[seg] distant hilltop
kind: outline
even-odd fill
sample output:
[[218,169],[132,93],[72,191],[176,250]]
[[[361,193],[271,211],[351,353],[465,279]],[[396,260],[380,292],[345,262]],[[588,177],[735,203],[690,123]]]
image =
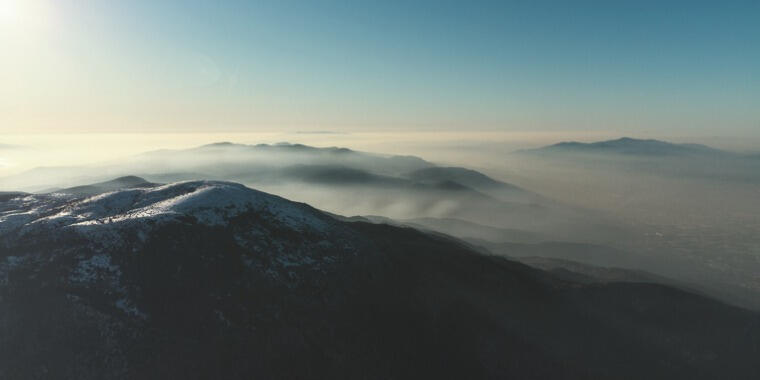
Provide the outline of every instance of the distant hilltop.
[[610,140],[590,143],[574,142],[563,142],[535,149],[524,150],[520,153],[607,153],[633,155],[642,155],[665,156],[671,155],[708,154],[713,154],[728,155],[732,153],[713,148],[705,145],[697,144],[683,144],[651,139],[637,139],[628,137],[625,137],[614,140]]

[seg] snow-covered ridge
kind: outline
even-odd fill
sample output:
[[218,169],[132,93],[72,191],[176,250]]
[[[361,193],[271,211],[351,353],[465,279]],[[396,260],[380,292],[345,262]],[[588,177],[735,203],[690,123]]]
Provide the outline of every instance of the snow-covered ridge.
[[[157,186],[148,182],[144,187],[122,189],[89,196],[68,193],[22,194],[0,201],[0,291],[13,278],[29,268],[50,267],[56,273],[68,273],[57,278],[66,289],[85,289],[89,292],[101,292],[106,306],[138,320],[149,320],[150,316],[135,297],[134,278],[129,276],[130,261],[124,259],[123,253],[136,253],[152,241],[173,244],[173,239],[179,239],[198,230],[192,228],[179,235],[166,238],[157,227],[173,223],[230,227],[224,237],[234,239],[247,254],[240,257],[243,268],[263,272],[272,280],[293,285],[299,280],[298,270],[323,271],[335,261],[334,255],[325,253],[325,249],[312,249],[310,240],[283,240],[278,233],[285,232],[284,236],[308,235],[317,242],[331,231],[332,224],[337,222],[331,217],[309,206],[245,187],[236,183],[216,181],[187,181]],[[213,258],[226,253],[212,251],[195,253]],[[213,240],[217,234],[209,234]]]
[[308,228],[320,230],[324,228],[327,217],[305,205],[292,202],[279,197],[248,188],[240,184],[220,181],[185,181],[154,187],[124,189],[105,193],[78,200],[64,197],[53,199],[49,196],[33,196],[17,201],[18,209],[14,209],[13,204],[6,204],[4,210],[0,210],[0,233],[16,227],[27,227],[42,226],[90,230],[99,226],[113,226],[126,223],[139,224],[149,219],[158,222],[173,220],[183,217],[192,217],[199,223],[207,225],[224,225],[233,217],[246,212],[262,212],[276,221],[296,230]]

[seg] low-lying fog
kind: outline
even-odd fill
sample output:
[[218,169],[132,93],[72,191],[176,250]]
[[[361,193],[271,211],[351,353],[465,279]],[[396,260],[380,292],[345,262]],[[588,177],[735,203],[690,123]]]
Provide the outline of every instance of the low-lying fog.
[[[760,308],[760,197],[760,155],[751,153],[757,142],[724,140],[712,146],[720,151],[700,147],[653,144],[642,140],[617,140],[611,150],[529,150],[567,140],[596,141],[621,137],[603,133],[554,134],[506,133],[420,133],[348,134],[325,131],[313,133],[232,134],[10,135],[0,140],[0,191],[48,192],[134,174],[156,183],[188,179],[219,179],[239,182],[345,216],[361,215],[375,222],[400,223],[451,234],[498,253],[515,257],[541,256],[578,261],[587,264],[641,269],[686,282],[696,289],[746,307]],[[279,144],[284,141],[325,148],[336,147],[352,149],[313,149],[307,146]],[[471,171],[439,167],[456,167],[477,170],[496,181]],[[235,143],[198,147],[222,141]],[[705,142],[678,138],[675,142]]]
[[[92,178],[107,178],[109,173],[97,172],[100,167],[123,163],[131,157],[145,152],[166,149],[185,149],[222,141],[246,144],[289,142],[322,147],[334,146],[384,154],[413,155],[440,165],[464,167],[480,171],[493,177],[570,204],[607,211],[647,222],[699,225],[714,224],[717,220],[746,219],[754,215],[757,196],[757,166],[731,162],[707,162],[713,166],[710,179],[687,171],[700,171],[705,161],[679,163],[669,172],[661,170],[658,161],[647,165],[641,157],[632,157],[631,163],[642,169],[634,171],[629,165],[623,169],[606,158],[602,158],[601,165],[593,159],[581,161],[544,160],[513,153],[522,149],[530,149],[567,140],[589,141],[610,139],[617,137],[608,133],[376,133],[353,134],[324,131],[305,133],[242,133],[220,134],[189,133],[181,134],[66,134],[4,135],[0,141],[0,191],[18,190],[37,191],[50,188],[79,185],[84,178],[75,178],[65,171],[48,172],[43,176],[13,176],[40,167],[93,166]],[[753,152],[753,147],[760,147],[760,141],[737,140],[719,140],[716,146],[743,152]],[[135,172],[147,172],[137,167]]]

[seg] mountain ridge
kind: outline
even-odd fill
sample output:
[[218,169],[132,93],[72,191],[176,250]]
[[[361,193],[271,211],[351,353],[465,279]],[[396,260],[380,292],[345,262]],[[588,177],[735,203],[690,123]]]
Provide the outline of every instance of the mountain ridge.
[[562,279],[525,265],[472,250],[470,245],[446,236],[380,224],[341,221],[307,205],[228,182],[190,181],[145,188],[123,189],[92,196],[44,194],[22,195],[0,202],[0,336],[0,378],[27,378],[42,371],[79,379],[174,378],[413,378],[444,377],[571,379],[606,378],[713,378],[719,374],[751,380],[760,372],[757,363],[760,315],[669,287],[643,284],[583,284]]
[[673,143],[665,141],[653,139],[639,139],[628,137],[624,137],[617,139],[600,141],[588,143],[573,141],[566,141],[538,148],[519,151],[521,153],[612,153],[628,155],[653,155],[657,156],[682,155],[711,154],[716,155],[733,155],[733,153],[726,151],[710,147],[706,145],[689,143]]

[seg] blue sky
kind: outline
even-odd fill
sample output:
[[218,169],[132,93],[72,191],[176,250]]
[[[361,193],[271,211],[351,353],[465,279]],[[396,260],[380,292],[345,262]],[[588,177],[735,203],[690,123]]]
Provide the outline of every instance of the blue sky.
[[115,131],[149,129],[180,131],[307,129],[354,131],[381,130],[617,130],[629,135],[662,131],[667,134],[712,133],[731,136],[760,135],[760,2],[641,1],[635,2],[601,1],[385,1],[148,1],[0,0],[17,4],[0,8],[18,15],[0,18],[0,37],[7,58],[0,65],[0,75],[9,85],[0,90],[0,133],[27,130],[57,130]]

